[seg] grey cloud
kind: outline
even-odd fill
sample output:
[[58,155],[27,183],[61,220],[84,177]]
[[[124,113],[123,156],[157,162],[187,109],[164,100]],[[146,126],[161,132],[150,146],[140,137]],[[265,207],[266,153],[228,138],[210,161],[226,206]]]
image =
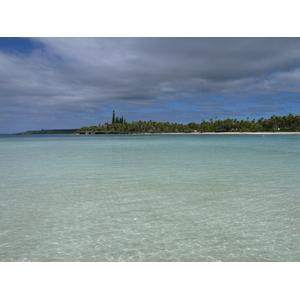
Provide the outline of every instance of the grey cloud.
[[[270,81],[260,78],[275,70],[280,73],[289,72],[289,76],[285,76],[284,80],[293,85],[293,88],[297,90],[298,86],[293,83],[294,78],[290,71],[300,65],[300,39],[269,39],[207,38],[143,38],[81,39],[50,39],[46,38],[39,40],[45,43],[47,51],[43,54],[47,57],[54,53],[61,57],[63,63],[55,64],[51,61],[36,59],[37,69],[35,70],[41,78],[35,80],[39,84],[49,84],[48,89],[52,91],[58,90],[61,94],[60,85],[69,93],[78,85],[78,90],[88,88],[94,90],[104,97],[114,98],[119,96],[119,91],[124,95],[121,99],[137,99],[135,90],[141,90],[141,100],[156,97],[164,92],[163,85],[168,85],[169,89],[175,92],[190,89],[201,92],[242,92],[245,88],[249,93],[249,83],[256,91],[269,92]],[[253,86],[253,77],[261,79],[259,84]],[[29,74],[33,72],[32,68],[28,68]],[[261,84],[265,81],[266,85]]]
[[48,109],[54,112],[60,111],[73,112],[94,112],[101,106],[122,101],[139,105],[151,105],[155,100],[176,101],[186,98],[193,99],[198,97],[199,101],[207,101],[213,106],[219,104],[208,96],[217,94],[238,99],[247,99],[261,95],[271,95],[282,92],[300,93],[300,38],[294,38],[35,38],[31,40],[44,45],[25,56],[0,52],[0,100],[3,113],[11,107],[19,107],[23,109]]

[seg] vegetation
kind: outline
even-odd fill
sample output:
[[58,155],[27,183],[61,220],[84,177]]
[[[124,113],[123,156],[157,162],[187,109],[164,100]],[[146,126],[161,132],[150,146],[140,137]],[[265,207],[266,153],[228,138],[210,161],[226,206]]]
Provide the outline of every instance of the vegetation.
[[208,121],[202,120],[201,124],[193,122],[188,124],[150,121],[146,122],[141,120],[136,122],[127,123],[123,117],[119,118],[115,116],[115,112],[113,110],[112,123],[106,123],[103,125],[87,127],[83,127],[77,130],[77,133],[83,134],[86,133],[96,134],[115,133],[121,133],[125,134],[132,133],[167,133],[212,132],[279,132],[277,131],[291,132],[300,131],[300,116],[290,114],[287,116],[280,117],[274,115],[268,119],[261,118],[256,121],[254,119],[250,121],[248,117],[247,120],[240,120],[228,118],[224,120],[219,120],[217,117]]
[[123,115],[121,118],[115,117],[115,113],[113,110],[112,120],[112,124],[118,123],[121,124],[126,123],[126,121],[123,117]]
[[72,134],[78,131],[78,129],[53,129],[47,130],[41,129],[43,130],[28,131],[19,133],[15,133],[18,134],[50,134]]

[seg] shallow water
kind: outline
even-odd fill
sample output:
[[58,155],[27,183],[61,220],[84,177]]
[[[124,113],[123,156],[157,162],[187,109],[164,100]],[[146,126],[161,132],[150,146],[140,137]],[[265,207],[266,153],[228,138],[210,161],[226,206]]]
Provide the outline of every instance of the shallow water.
[[2,136],[0,142],[0,261],[300,261],[300,135],[246,135],[109,135],[105,136],[47,135]]

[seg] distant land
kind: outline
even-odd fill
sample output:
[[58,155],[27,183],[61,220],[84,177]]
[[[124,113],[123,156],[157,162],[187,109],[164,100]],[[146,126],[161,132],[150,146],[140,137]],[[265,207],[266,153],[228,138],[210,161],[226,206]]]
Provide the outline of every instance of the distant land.
[[167,133],[218,133],[261,132],[277,133],[284,132],[300,132],[300,116],[291,114],[284,116],[278,116],[274,115],[267,119],[262,118],[250,120],[240,120],[228,118],[224,120],[221,120],[216,117],[207,121],[204,120],[200,123],[193,122],[188,124],[175,123],[150,121],[133,121],[129,123],[122,117],[116,117],[114,110],[113,112],[111,124],[107,122],[102,125],[96,126],[84,127],[77,129],[56,129],[38,130],[15,133],[19,135],[24,134],[124,134]]
[[77,129],[51,129],[47,130],[41,129],[43,130],[35,130],[23,132],[15,133],[13,133],[17,135],[30,134],[73,134],[79,130]]
[[245,120],[230,119],[230,118],[223,120],[218,119],[218,117],[212,118],[208,121],[203,120],[199,123],[194,122],[187,124],[150,121],[146,122],[141,120],[129,123],[122,117],[115,116],[115,112],[113,111],[111,124],[107,122],[102,125],[97,126],[83,127],[77,130],[76,134],[124,134],[167,133],[232,133],[245,132],[243,133],[252,132],[278,132],[276,133],[285,132],[300,132],[300,116],[291,114],[284,116],[278,116],[274,115],[267,119],[262,117],[257,120],[249,120],[249,117]]

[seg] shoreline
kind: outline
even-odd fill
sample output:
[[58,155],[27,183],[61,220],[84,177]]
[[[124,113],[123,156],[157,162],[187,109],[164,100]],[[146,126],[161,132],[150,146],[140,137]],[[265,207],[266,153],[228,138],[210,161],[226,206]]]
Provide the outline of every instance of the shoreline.
[[[181,132],[183,133],[153,133],[156,134],[189,134],[187,135],[194,134],[203,134],[208,135],[206,134],[224,135],[228,135],[232,134],[236,135],[243,134],[254,134],[259,135],[276,134],[294,134],[299,135],[300,133],[300,132],[195,132],[187,133]],[[151,133],[144,133],[147,134],[153,134]]]
[[245,134],[250,135],[290,135],[294,134],[295,135],[300,135],[300,132],[282,132],[278,131],[280,132],[140,132],[136,133],[134,132],[130,133],[112,132],[91,132],[73,133],[76,135],[211,135],[241,135]]

